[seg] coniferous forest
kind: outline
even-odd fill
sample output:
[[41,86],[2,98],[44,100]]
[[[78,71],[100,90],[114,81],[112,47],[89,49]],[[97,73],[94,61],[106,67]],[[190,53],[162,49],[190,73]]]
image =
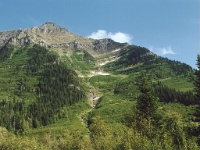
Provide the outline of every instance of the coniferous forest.
[[[54,123],[59,119],[63,117],[62,109],[83,100],[85,98],[85,94],[79,81],[77,75],[74,70],[68,68],[61,62],[59,62],[58,56],[54,54],[49,53],[48,50],[42,47],[35,45],[26,52],[32,57],[28,59],[26,64],[21,64],[15,67],[18,69],[22,69],[26,72],[17,81],[17,89],[15,89],[14,93],[16,96],[6,99],[2,98],[0,105],[0,113],[1,115],[0,124],[5,127],[9,130],[16,132],[23,132],[27,128],[35,128],[46,125]],[[30,92],[36,98],[32,99],[24,95]],[[33,87],[32,87],[28,84],[33,84]],[[36,83],[30,83],[34,81]]]
[[[128,46],[122,49],[118,55],[119,59],[108,63],[102,66],[98,65],[102,58],[95,58],[86,50],[76,49],[69,55],[60,56],[57,52],[38,45],[18,47],[11,45],[7,45],[0,50],[0,149],[12,149],[10,150],[23,149],[53,149],[70,150],[74,149],[109,150],[127,150],[131,149],[138,150],[153,150],[158,149],[175,150],[198,150],[200,147],[200,114],[200,56],[197,57],[197,69],[195,70],[186,64],[164,58],[151,53],[148,49],[137,46]],[[103,71],[108,74],[98,74],[99,71]]]

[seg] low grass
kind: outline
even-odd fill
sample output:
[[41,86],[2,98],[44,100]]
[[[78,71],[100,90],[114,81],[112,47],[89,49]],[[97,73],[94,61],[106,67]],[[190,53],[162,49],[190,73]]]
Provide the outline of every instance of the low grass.
[[177,90],[183,91],[187,91],[192,90],[194,89],[194,85],[192,81],[191,83],[187,78],[178,77],[174,77],[172,78],[168,78],[161,80],[162,82],[163,83],[169,87],[174,88]]
[[96,75],[98,76],[91,77],[89,81],[92,86],[94,86],[94,87],[99,89],[104,92],[113,92],[114,88],[116,84],[120,79],[120,77],[118,77],[110,75]]
[[117,95],[112,94],[108,93],[110,94],[105,94],[105,95],[101,97],[98,103],[94,112],[91,113],[93,113],[92,116],[99,116],[104,119],[107,123],[119,123],[124,122],[124,120],[125,114],[131,111],[135,105],[135,101],[129,101],[121,99],[121,97]]

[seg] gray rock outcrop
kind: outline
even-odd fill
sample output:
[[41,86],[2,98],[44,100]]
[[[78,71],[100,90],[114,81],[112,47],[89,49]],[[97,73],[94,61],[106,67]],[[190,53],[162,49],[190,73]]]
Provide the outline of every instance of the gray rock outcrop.
[[66,29],[59,26],[54,23],[50,22],[48,22],[40,26],[36,26],[32,28],[23,29],[10,31],[0,32],[0,50],[4,45],[9,44],[19,46],[31,45],[38,44],[42,46],[44,46],[51,49],[66,49],[82,49],[90,51],[100,52],[107,51],[118,48],[122,47],[127,44],[125,44],[117,43],[110,39],[95,40],[78,35],[72,33]]

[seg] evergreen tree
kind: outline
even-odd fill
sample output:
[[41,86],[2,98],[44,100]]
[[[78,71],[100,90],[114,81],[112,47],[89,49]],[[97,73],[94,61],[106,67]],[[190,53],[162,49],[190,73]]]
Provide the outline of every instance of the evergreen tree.
[[156,104],[156,100],[154,96],[153,97],[153,93],[152,89],[147,81],[146,77],[142,77],[141,82],[139,84],[139,88],[140,94],[137,100],[136,108],[137,110],[137,126],[139,130],[143,130],[147,129],[147,133],[148,132],[150,131],[154,116],[157,108]]
[[195,73],[196,77],[195,84],[196,89],[195,87],[196,96],[196,100],[198,104],[200,104],[199,99],[200,101],[200,55],[198,55],[197,58],[197,68],[198,68]]
[[[196,121],[200,122],[200,101],[199,103],[200,97],[200,55],[198,55],[197,58],[197,68],[198,68],[195,73],[196,77],[195,84],[195,98],[197,102],[198,105],[196,111],[195,115],[196,117]],[[200,146],[200,126],[199,124],[198,131],[197,130],[196,134],[198,137],[198,143]]]

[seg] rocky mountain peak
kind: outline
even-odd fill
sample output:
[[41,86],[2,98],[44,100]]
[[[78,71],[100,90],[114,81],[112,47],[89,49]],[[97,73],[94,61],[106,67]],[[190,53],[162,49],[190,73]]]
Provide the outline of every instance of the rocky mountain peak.
[[[48,29],[64,29],[64,28],[61,27],[62,27],[52,22],[47,22],[43,24],[41,26],[39,26],[40,28],[48,28]],[[66,30],[66,29],[65,29]]]
[[54,32],[70,32],[68,30],[61,27],[52,22],[46,22],[46,23],[40,26],[36,26],[31,29],[39,32],[43,32],[45,34],[50,34]]
[[11,31],[0,32],[0,48],[7,44],[17,45],[18,46],[31,45],[38,44],[45,47],[56,50],[58,49],[62,51],[63,50],[84,49],[90,51],[96,51],[101,52],[114,49],[121,47],[123,47],[125,44],[118,43],[113,41],[114,40],[108,39],[96,40],[81,36],[73,33],[64,28],[61,27],[52,22],[47,22],[43,24],[43,25],[30,28]]
[[20,31],[25,32],[28,34],[44,34],[49,35],[47,34],[52,34],[60,32],[68,32],[67,30],[59,26],[54,23],[50,22],[48,22],[40,26],[35,26],[29,29],[23,29]]
[[56,23],[51,22],[47,22],[42,25],[43,26],[59,26],[55,24]]

